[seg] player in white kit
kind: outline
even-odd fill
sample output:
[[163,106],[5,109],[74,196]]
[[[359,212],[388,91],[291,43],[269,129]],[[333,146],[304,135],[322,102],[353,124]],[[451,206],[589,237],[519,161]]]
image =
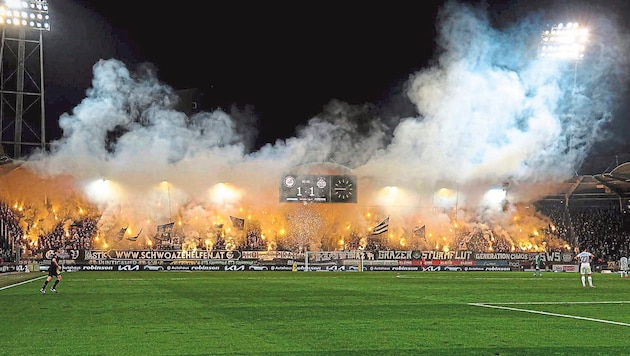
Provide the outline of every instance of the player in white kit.
[[628,278],[628,258],[624,256],[625,257],[621,257],[619,262],[620,272],[622,278]]
[[594,257],[594,256],[590,251],[586,248],[574,257],[580,262],[580,268],[581,280],[583,287],[586,287],[586,280],[588,280],[589,287],[594,288],[592,280],[592,274],[591,263]]

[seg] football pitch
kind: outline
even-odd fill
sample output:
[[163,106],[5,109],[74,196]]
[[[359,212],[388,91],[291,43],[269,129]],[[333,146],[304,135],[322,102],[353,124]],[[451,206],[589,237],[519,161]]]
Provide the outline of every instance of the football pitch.
[[546,273],[540,278],[526,272],[260,272],[65,272],[57,294],[50,293],[51,281],[44,296],[38,292],[46,275],[42,273],[0,275],[0,355],[577,355],[627,355],[630,349],[630,280],[615,274],[593,274],[595,288],[583,288],[577,273]]

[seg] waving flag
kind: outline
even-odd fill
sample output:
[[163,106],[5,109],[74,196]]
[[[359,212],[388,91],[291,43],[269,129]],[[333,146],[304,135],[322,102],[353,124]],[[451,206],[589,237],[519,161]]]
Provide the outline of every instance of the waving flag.
[[370,235],[379,235],[387,232],[388,231],[389,223],[389,216],[381,222],[372,229],[372,234]]
[[125,234],[128,227],[123,227],[125,228],[121,228],[118,234],[118,239],[121,240],[122,240]]
[[231,222],[232,220],[233,227],[239,230],[243,230],[244,228],[245,219],[232,216],[230,216]]
[[142,229],[141,229],[136,236],[129,237],[125,238],[130,241],[136,241],[141,233],[142,231]]
[[174,222],[173,222],[157,226],[157,231],[155,237],[155,238],[161,241],[165,241],[170,240],[172,231],[173,230]]
[[426,230],[425,225],[424,225],[414,228],[413,232],[413,236],[416,237],[423,239],[425,242],[426,240]]

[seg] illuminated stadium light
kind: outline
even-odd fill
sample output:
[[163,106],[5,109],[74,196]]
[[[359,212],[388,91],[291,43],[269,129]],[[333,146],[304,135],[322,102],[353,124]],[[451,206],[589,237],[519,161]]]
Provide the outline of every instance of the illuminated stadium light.
[[210,188],[210,200],[215,203],[222,205],[229,204],[237,202],[240,198],[241,194],[237,188],[230,184],[226,183],[219,183]]
[[115,183],[107,179],[101,178],[87,183],[85,187],[85,192],[88,196],[96,201],[103,202],[109,201],[118,197],[116,185]]
[[48,4],[46,0],[24,0],[20,1],[12,0],[0,0],[0,26],[4,25],[7,26],[33,29],[43,31],[50,31],[50,24],[48,10]]
[[433,206],[441,208],[448,208],[456,206],[459,198],[459,194],[458,190],[455,190],[447,188],[441,188],[436,192],[434,193],[433,200]]
[[549,29],[544,31],[541,36],[541,40],[539,52],[539,57],[547,59],[580,60],[584,58],[585,51],[589,33],[587,29],[580,27],[579,23],[570,22],[566,24],[561,23],[553,26]]
[[497,208],[503,208],[507,195],[507,193],[505,189],[498,188],[494,188],[489,190],[484,194],[483,201],[484,205],[488,207]]

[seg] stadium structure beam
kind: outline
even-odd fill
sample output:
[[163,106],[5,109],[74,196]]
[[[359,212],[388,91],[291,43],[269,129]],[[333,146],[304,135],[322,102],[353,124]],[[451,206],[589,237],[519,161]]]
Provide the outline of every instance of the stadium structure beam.
[[607,181],[601,178],[601,176],[597,175],[593,177],[597,180],[597,181],[603,185],[612,192],[616,195],[621,198],[623,196],[623,192],[619,189],[617,187],[613,186]]
[[594,176],[595,179],[606,187],[618,197],[620,211],[624,210],[623,202],[624,192],[616,187],[613,186],[606,181],[600,176]]
[[584,179],[584,178],[585,177],[581,176],[577,178],[576,182],[573,183],[569,189],[565,194],[565,205],[567,208],[569,204],[569,200],[575,190],[577,189]]
[[618,176],[612,173],[605,173],[604,176],[608,177],[615,180],[626,183],[630,183],[630,178],[626,178],[624,177]]

